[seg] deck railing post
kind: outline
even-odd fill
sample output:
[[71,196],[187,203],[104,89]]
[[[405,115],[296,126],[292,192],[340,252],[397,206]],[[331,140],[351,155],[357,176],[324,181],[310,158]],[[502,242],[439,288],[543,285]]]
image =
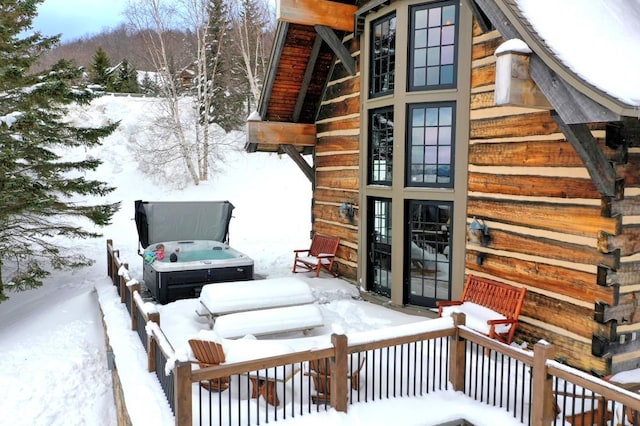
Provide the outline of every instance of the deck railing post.
[[157,342],[155,338],[152,333],[147,334],[148,368],[148,372],[156,372],[156,351],[159,350]]
[[192,426],[192,393],[191,370],[191,362],[177,362],[174,368],[174,396],[175,418],[175,426]]
[[348,366],[348,338],[344,335],[332,334],[331,339],[336,354],[330,359],[331,366],[330,389],[330,404],[337,412],[347,412]]
[[141,285],[138,283],[128,286],[128,288],[131,306],[131,330],[137,330],[137,310],[138,308],[134,296],[135,292],[140,292]]
[[111,250],[113,247],[113,240],[111,239],[107,239],[107,271],[108,275],[112,280],[112,259]]
[[452,316],[456,330],[455,334],[450,340],[449,363],[449,380],[452,384],[454,390],[463,392],[465,387],[466,353],[466,340],[460,337],[460,331],[459,326],[466,324],[466,317],[464,313],[453,313]]
[[534,345],[534,357],[532,367],[532,390],[531,425],[536,426],[549,425],[555,417],[553,405],[554,401],[553,388],[553,378],[548,373],[546,362],[554,357],[555,349],[550,343],[540,341]]
[[[121,303],[125,303],[125,300],[127,288],[126,284],[129,278],[128,269],[128,263],[121,264],[125,269],[127,271],[125,274],[119,275],[119,285],[120,291]],[[120,271],[118,271],[118,274],[120,274]]]

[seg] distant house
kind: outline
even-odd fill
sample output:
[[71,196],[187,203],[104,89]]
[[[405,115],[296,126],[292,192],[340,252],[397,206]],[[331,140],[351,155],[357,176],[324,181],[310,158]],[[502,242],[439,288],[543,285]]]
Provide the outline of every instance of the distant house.
[[[640,366],[640,120],[638,6],[636,2],[584,1],[578,10],[567,9],[568,2],[517,0],[410,1],[373,0],[369,1],[279,0],[277,34],[256,120],[249,120],[246,148],[249,152],[287,152],[313,186],[312,231],[339,236],[338,273],[365,289],[368,296],[398,307],[428,311],[437,301],[459,298],[466,274],[471,273],[528,288],[517,339],[531,343],[543,339],[557,345],[559,358],[581,369],[603,375]],[[484,237],[472,242],[466,238],[470,224],[484,229]]]

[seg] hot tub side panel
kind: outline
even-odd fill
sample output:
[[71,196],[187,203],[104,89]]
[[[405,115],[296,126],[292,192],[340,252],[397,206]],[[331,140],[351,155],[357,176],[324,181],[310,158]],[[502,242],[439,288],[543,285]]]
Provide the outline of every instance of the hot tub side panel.
[[145,285],[152,295],[159,303],[164,304],[172,302],[179,299],[194,298],[198,297],[203,285],[221,282],[244,281],[253,279],[253,264],[242,266],[235,266],[188,270],[159,272],[154,269],[152,264],[145,263],[143,267],[143,278]]

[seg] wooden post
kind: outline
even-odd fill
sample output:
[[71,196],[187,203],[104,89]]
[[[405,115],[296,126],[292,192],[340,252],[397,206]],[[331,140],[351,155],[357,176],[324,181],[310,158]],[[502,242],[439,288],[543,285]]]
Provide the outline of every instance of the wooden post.
[[[119,275],[120,294],[121,299],[121,303],[125,303],[125,299],[126,295],[125,293],[127,290],[126,282],[129,277],[127,272],[127,276],[123,275]],[[124,263],[123,265],[126,270],[128,271],[128,263]],[[119,274],[119,270],[118,273]]]
[[156,351],[159,350],[157,342],[153,335],[149,334],[147,337],[148,359],[148,372],[155,372],[156,368]]
[[141,284],[137,283],[127,287],[130,295],[131,305],[131,330],[137,330],[137,306],[134,297],[134,292],[140,292],[140,285]]
[[175,426],[192,426],[192,393],[191,370],[191,363],[187,362],[177,362],[174,368],[174,396],[175,418]]
[[532,368],[532,390],[531,421],[531,426],[538,426],[549,425],[555,417],[553,405],[554,401],[553,386],[552,378],[547,372],[546,361],[553,358],[556,349],[549,343],[540,341],[534,345],[534,358]]
[[453,313],[452,316],[456,329],[456,333],[451,339],[449,357],[449,380],[452,384],[454,390],[464,392],[465,383],[466,357],[466,340],[460,337],[459,330],[459,326],[466,324],[466,317],[464,313]]
[[160,316],[159,312],[148,313],[148,321],[155,322],[160,328]]
[[107,239],[107,272],[109,277],[112,278],[112,263],[111,248],[113,247],[113,243],[112,239]]
[[330,404],[337,412],[347,412],[348,366],[348,341],[345,335],[332,334],[331,339],[336,354],[330,360],[331,366],[330,389]]

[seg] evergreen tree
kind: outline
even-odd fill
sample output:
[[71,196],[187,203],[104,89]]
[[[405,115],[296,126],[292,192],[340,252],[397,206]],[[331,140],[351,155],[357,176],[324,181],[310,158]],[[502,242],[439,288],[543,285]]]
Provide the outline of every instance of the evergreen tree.
[[100,226],[107,225],[120,203],[91,205],[78,201],[87,196],[103,196],[114,190],[102,182],[88,179],[83,176],[85,172],[95,170],[100,164],[100,160],[90,159],[75,161],[63,159],[61,153],[75,147],[91,147],[100,144],[100,139],[112,133],[118,123],[100,128],[74,127],[63,121],[67,105],[73,102],[88,103],[94,95],[88,88],[70,86],[69,82],[79,78],[83,70],[66,61],[61,61],[51,69],[37,74],[29,74],[28,70],[42,54],[59,42],[58,37],[46,37],[30,31],[37,7],[43,0],[3,0],[0,4],[0,78],[0,199],[2,203],[0,210],[0,301],[6,299],[8,290],[22,290],[40,286],[51,268],[60,269],[77,268],[90,264],[94,261],[64,244],[70,239],[100,237],[98,233],[83,229],[79,222]]
[[201,111],[204,122],[219,124],[226,131],[236,129],[244,123],[244,116],[243,109],[245,97],[238,65],[238,59],[233,50],[225,47],[233,44],[230,17],[223,0],[211,0],[209,4],[209,39],[207,43],[207,56],[209,73],[206,77],[210,100],[209,111]]
[[126,59],[121,62],[117,68],[117,72],[113,80],[112,88],[114,92],[125,93],[139,93],[140,89],[137,80],[137,71],[129,65],[128,61]]
[[102,86],[104,90],[111,90],[111,72],[112,70],[110,60],[105,51],[100,47],[98,47],[93,57],[93,60],[91,65],[90,80],[93,83]]

